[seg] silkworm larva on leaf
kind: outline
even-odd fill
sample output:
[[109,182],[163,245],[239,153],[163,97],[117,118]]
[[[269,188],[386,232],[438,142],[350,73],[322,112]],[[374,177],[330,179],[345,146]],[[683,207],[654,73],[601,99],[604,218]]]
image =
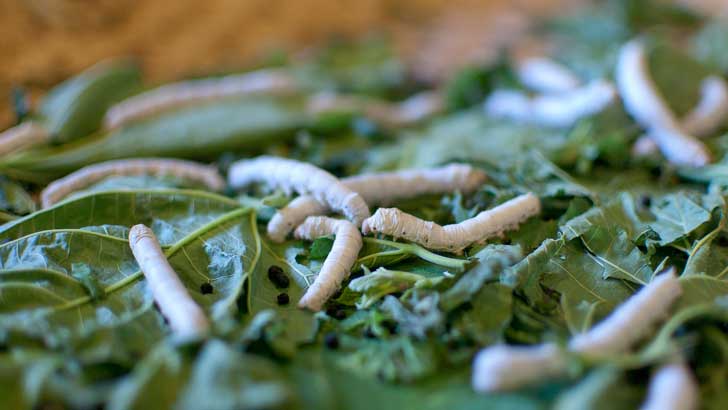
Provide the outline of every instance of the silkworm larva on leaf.
[[561,375],[566,369],[567,363],[564,356],[555,344],[543,344],[531,346],[514,346],[500,345],[492,346],[482,350],[476,355],[473,363],[472,384],[474,390],[480,392],[491,392],[515,389],[549,377]]
[[543,57],[532,57],[525,59],[517,64],[516,72],[521,83],[536,92],[550,94],[564,93],[578,88],[580,84],[580,80],[572,71],[553,60]]
[[444,107],[443,99],[439,93],[430,91],[418,93],[398,103],[392,103],[385,101],[348,95],[342,95],[329,92],[317,93],[308,100],[307,110],[313,114],[331,111],[347,111],[360,112],[365,116],[375,121],[391,127],[398,127],[410,125],[424,120],[443,111]]
[[186,81],[164,85],[129,98],[113,106],[107,111],[104,121],[105,129],[113,129],[134,121],[168,110],[187,105],[223,98],[256,94],[280,94],[294,91],[296,87],[294,79],[286,73],[276,70],[261,70],[253,72],[216,78]]
[[5,155],[24,149],[48,143],[51,139],[51,135],[45,127],[38,123],[33,121],[29,121],[8,129],[0,133],[0,156]]
[[514,120],[548,126],[559,127],[571,126],[580,119],[601,111],[615,99],[616,93],[614,88],[609,82],[598,80],[581,87],[559,94],[530,97],[523,92],[510,90],[501,90],[493,92],[486,100],[484,108],[488,115],[498,118],[508,118]]
[[668,315],[670,306],[675,302],[682,292],[681,284],[675,274],[675,269],[669,271],[658,276],[619,306],[607,317],[588,331],[573,337],[569,344],[569,349],[579,353],[591,356],[609,355],[621,352],[627,349],[642,338],[651,330],[653,326]]
[[426,91],[415,94],[404,100],[396,104],[394,108],[394,117],[397,123],[402,126],[417,123],[444,111],[444,102],[442,97],[438,92],[432,91]]
[[616,69],[616,82],[626,109],[638,123],[648,130],[648,134],[656,143],[667,160],[677,165],[701,166],[710,162],[710,155],[705,146],[695,138],[681,130],[680,125],[663,99],[650,76],[643,43],[638,40],[633,40],[624,45],[620,51]]
[[147,281],[150,290],[161,312],[167,319],[176,338],[184,340],[198,338],[205,335],[209,331],[210,323],[201,308],[190,296],[187,290],[169,263],[159,244],[152,230],[144,225],[140,224],[132,227],[129,233],[129,241],[131,249],[137,262]]
[[[701,88],[701,98],[697,105],[680,121],[680,126],[682,130],[691,135],[698,137],[707,137],[723,125],[728,115],[728,86],[722,78],[715,76],[711,76],[703,80]],[[645,156],[654,154],[658,152],[659,148],[654,140],[647,135],[644,135],[637,140],[633,146],[632,151],[635,156]]]
[[690,134],[699,137],[704,137],[710,135],[723,125],[728,115],[728,86],[723,78],[716,76],[710,76],[703,80],[701,86],[701,97],[698,103],[681,121],[681,128]]
[[171,176],[185,180],[201,183],[211,190],[216,191],[222,190],[225,185],[225,181],[214,167],[205,165],[190,161],[175,159],[146,158],[148,159],[130,159],[109,161],[88,166],[81,169],[49,184],[41,193],[41,202],[43,207],[48,207],[59,201],[74,192],[85,188],[110,176],[120,176],[147,175],[160,177]]
[[641,410],[696,410],[699,406],[699,389],[690,369],[683,361],[667,364],[660,367],[652,376],[649,385],[646,400],[641,407]]
[[368,207],[360,195],[347,187],[331,174],[311,164],[289,159],[267,156],[261,156],[253,159],[239,161],[231,165],[228,176],[228,181],[231,187],[240,188],[255,183],[264,183],[274,188],[282,189],[286,194],[290,194],[294,191],[301,195],[309,195],[334,211],[340,212],[358,226],[370,215]]
[[[669,307],[675,302],[681,293],[682,289],[673,269],[659,276],[615,309],[608,317],[586,332],[573,337],[568,345],[569,351],[592,358],[596,358],[623,353],[646,335],[658,321],[667,316]],[[481,391],[490,391],[517,388],[563,372],[566,368],[564,355],[553,343],[524,347],[497,346],[484,349],[477,355],[473,369],[473,384],[475,389]]]
[[[390,172],[352,176],[341,180],[344,185],[361,195],[365,202],[370,205],[385,205],[399,199],[409,198],[429,194],[438,194],[459,191],[463,193],[470,193],[483,184],[487,177],[483,171],[466,164],[452,164],[441,167],[424,169],[413,169]],[[328,211],[327,207],[309,196],[302,196],[295,199],[285,207],[279,210],[270,221],[268,225],[268,235],[275,241],[283,241],[288,234],[308,216],[324,214]]]
[[321,216],[307,218],[296,230],[294,234],[296,238],[312,240],[322,236],[335,235],[335,239],[331,250],[325,260],[318,275],[311,286],[307,290],[298,303],[298,307],[319,311],[323,305],[340,287],[344,279],[349,275],[351,268],[356,261],[363,242],[360,233],[355,225],[348,221],[335,219]]
[[374,233],[380,233],[398,238],[403,238],[429,249],[459,252],[471,245],[515,228],[527,219],[540,213],[541,209],[540,200],[534,195],[530,193],[521,195],[491,209],[482,212],[474,217],[457,224],[442,226],[430,221],[425,221],[404,212],[396,208],[379,208],[373,216],[365,220],[362,225],[363,234]]

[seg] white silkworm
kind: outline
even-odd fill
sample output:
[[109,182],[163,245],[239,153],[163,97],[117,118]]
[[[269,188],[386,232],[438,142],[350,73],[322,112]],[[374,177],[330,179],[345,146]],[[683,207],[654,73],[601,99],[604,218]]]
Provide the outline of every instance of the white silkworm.
[[332,248],[325,260],[318,275],[311,286],[307,290],[298,303],[298,307],[319,311],[327,300],[340,288],[343,281],[349,274],[352,266],[356,261],[363,242],[360,233],[355,225],[348,221],[335,219],[321,216],[307,218],[296,230],[294,234],[296,238],[312,240],[319,237],[334,234],[335,238]]
[[398,125],[407,125],[419,122],[438,114],[444,110],[444,103],[442,97],[438,92],[430,91],[426,91],[415,94],[400,102],[394,106],[394,117]]
[[[385,205],[399,199],[416,197],[420,195],[445,193],[457,191],[464,193],[470,193],[483,184],[487,177],[483,171],[466,164],[450,164],[442,167],[423,169],[414,169],[372,174],[358,175],[342,179],[341,183],[360,195],[368,205]],[[270,221],[267,228],[269,237],[273,240],[279,242],[283,241],[290,231],[297,226],[308,216],[328,213],[327,207],[309,196],[300,196],[276,213]]]
[[159,177],[170,176],[203,184],[211,190],[220,191],[225,187],[225,181],[214,167],[200,164],[191,161],[172,159],[149,158],[147,159],[134,159],[114,160],[87,166],[49,184],[41,193],[41,202],[43,207],[49,207],[74,192],[85,188],[110,176],[126,176],[147,175]]
[[[568,350],[588,357],[597,358],[622,353],[641,339],[657,322],[668,314],[668,309],[677,299],[682,291],[680,283],[672,268],[668,273],[660,275],[615,309],[608,317],[586,332],[573,337],[568,345]],[[564,355],[552,343],[534,346],[520,347],[496,346],[483,349],[475,358],[472,381],[475,389],[481,391],[491,391],[515,388],[535,382],[546,377],[562,373],[566,366]]]
[[394,127],[411,125],[424,120],[443,111],[444,103],[440,94],[432,91],[415,94],[398,103],[390,103],[385,101],[370,99],[347,95],[342,95],[329,92],[324,92],[316,94],[309,99],[307,108],[310,113],[321,113],[331,111],[360,111],[367,117],[377,122]]
[[643,337],[656,323],[667,315],[669,307],[675,302],[682,292],[681,284],[675,274],[675,270],[671,268],[669,272],[659,275],[626,301],[620,305],[605,319],[586,332],[573,337],[569,344],[569,348],[573,351],[592,356],[608,355],[624,351]]
[[253,159],[238,161],[229,168],[228,183],[234,188],[240,188],[255,183],[265,183],[275,188],[282,189],[286,194],[290,194],[294,191],[301,195],[310,195],[318,201],[326,205],[329,209],[340,212],[358,226],[370,215],[368,207],[360,195],[347,187],[331,174],[310,164],[294,160],[268,156],[261,156]]
[[521,195],[491,209],[482,212],[474,217],[457,224],[442,226],[430,221],[425,221],[404,212],[396,208],[379,208],[373,216],[365,220],[362,225],[363,234],[374,233],[381,233],[414,242],[429,249],[459,252],[471,245],[515,228],[527,219],[541,212],[540,200],[534,195],[529,193]]
[[531,98],[523,92],[511,90],[499,90],[492,93],[486,100],[484,107],[486,113],[490,116],[498,118],[506,118],[517,121],[555,127],[567,127],[572,125],[580,119],[592,115],[601,111],[615,99],[616,93],[612,84],[603,80],[597,80],[584,86],[555,95],[539,95]]
[[703,80],[701,86],[701,97],[699,102],[694,109],[685,116],[681,122],[681,128],[690,134],[699,137],[704,137],[710,135],[723,125],[728,114],[728,86],[723,78],[716,76],[710,76]]
[[472,385],[474,390],[480,392],[491,392],[515,389],[541,379],[562,374],[566,368],[566,360],[555,344],[543,344],[532,346],[517,346],[497,345],[481,350],[475,357],[473,364]]
[[[701,92],[701,98],[696,107],[681,120],[680,125],[681,129],[688,134],[698,137],[705,137],[710,135],[723,125],[728,114],[728,86],[722,78],[715,76],[711,76],[702,81]],[[654,154],[658,152],[659,148],[653,139],[651,139],[648,135],[644,135],[637,140],[632,149],[633,155],[638,156],[645,156]]]
[[699,406],[699,389],[694,377],[686,364],[682,362],[667,364],[660,367],[653,375],[649,384],[647,396],[645,403],[641,406],[641,410],[696,410]]
[[33,121],[28,121],[6,130],[0,133],[0,156],[9,154],[23,149],[32,147],[50,142],[51,135],[44,126]]
[[710,161],[710,154],[702,143],[690,135],[684,133],[670,109],[665,103],[650,76],[643,44],[638,40],[633,40],[624,45],[620,52],[616,69],[616,82],[626,109],[638,123],[648,130],[649,137],[653,139],[667,160],[677,165],[703,166]]
[[531,57],[524,60],[517,64],[516,71],[519,81],[527,87],[539,93],[553,94],[569,92],[579,87],[580,81],[569,69],[558,63],[550,59],[542,57]]
[[144,225],[140,224],[132,227],[129,233],[129,243],[133,254],[146,279],[152,294],[162,314],[166,317],[175,336],[180,339],[191,339],[203,336],[208,332],[210,325],[208,320],[201,308],[190,296],[187,290],[176,273],[170,265],[159,244],[152,230]]
[[295,91],[296,87],[295,80],[287,73],[272,69],[267,69],[247,73],[220,77],[180,82],[164,85],[131,97],[113,106],[107,111],[104,121],[106,129],[112,129],[157,113],[187,105],[229,97],[259,94],[281,94]]

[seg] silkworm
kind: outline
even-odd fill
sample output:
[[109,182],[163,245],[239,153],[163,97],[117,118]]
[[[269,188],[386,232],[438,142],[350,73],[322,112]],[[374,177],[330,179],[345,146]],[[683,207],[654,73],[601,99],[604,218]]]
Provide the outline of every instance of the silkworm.
[[581,81],[569,69],[558,63],[550,59],[542,57],[532,57],[524,60],[517,64],[516,71],[519,81],[527,87],[539,93],[553,94],[569,92],[579,87]]
[[641,407],[641,410],[696,410],[699,406],[699,389],[692,373],[688,367],[684,362],[680,362],[672,363],[661,366],[652,376],[650,381],[646,400]]
[[598,80],[581,87],[558,94],[542,95],[531,97],[521,91],[507,90],[499,90],[492,93],[486,100],[484,107],[485,111],[489,116],[553,127],[567,127],[572,125],[580,119],[594,114],[601,111],[615,99],[616,93],[612,84],[603,80]]
[[482,350],[476,355],[473,363],[472,384],[475,391],[482,392],[491,392],[515,389],[542,379],[562,374],[565,370],[567,363],[564,356],[555,344],[542,344],[531,346],[518,346],[496,345]]
[[[667,273],[660,275],[615,309],[610,315],[588,331],[572,337],[568,345],[569,351],[589,357],[596,358],[622,353],[641,339],[656,323],[667,315],[669,308],[681,294],[682,288],[673,268]],[[491,391],[515,388],[535,382],[544,378],[562,373],[565,368],[565,356],[552,343],[525,347],[495,346],[484,349],[477,356],[474,363],[472,380],[475,389],[481,391]]]
[[129,233],[129,243],[133,254],[146,279],[152,294],[161,312],[167,319],[174,335],[180,339],[186,339],[197,338],[206,334],[210,327],[209,321],[200,307],[190,296],[187,290],[176,273],[170,265],[162,250],[160,245],[152,230],[144,225],[140,224],[132,227]]
[[147,175],[161,177],[170,176],[203,184],[211,190],[220,191],[225,187],[225,181],[214,167],[208,166],[185,160],[149,158],[150,159],[135,159],[113,160],[88,166],[81,169],[51,183],[41,192],[41,202],[43,207],[49,207],[74,192],[85,188],[110,176],[122,176]]
[[[372,174],[359,175],[342,179],[341,183],[360,195],[368,205],[385,205],[399,199],[408,198],[429,194],[438,194],[457,191],[464,193],[470,193],[483,184],[486,179],[485,172],[466,164],[452,164],[441,167],[424,169],[414,169]],[[327,207],[309,196],[300,196],[276,213],[270,221],[267,228],[269,237],[274,241],[281,242],[295,226],[299,225],[307,216],[324,214],[328,212]]]
[[258,94],[281,94],[295,91],[296,87],[295,80],[289,75],[279,70],[267,69],[242,74],[213,78],[180,82],[164,85],[129,98],[111,107],[105,115],[104,123],[107,130],[116,128],[128,123],[165,111],[191,104],[230,97]]
[[527,219],[541,212],[541,205],[539,199],[534,195],[529,193],[521,195],[491,209],[482,212],[474,217],[457,224],[442,226],[430,221],[425,221],[404,212],[396,208],[379,208],[373,216],[365,220],[362,225],[363,234],[374,233],[381,233],[414,242],[429,249],[459,252],[476,242],[480,242],[514,228]]
[[[703,80],[701,87],[701,97],[698,103],[680,122],[680,128],[688,134],[698,137],[706,137],[713,133],[723,125],[728,114],[728,86],[722,78],[715,76],[711,76]],[[635,156],[645,156],[654,154],[658,152],[659,148],[655,142],[648,135],[644,135],[637,140],[633,146],[632,151]]]
[[352,266],[356,261],[363,242],[357,227],[348,221],[319,216],[314,216],[306,219],[294,232],[295,238],[311,240],[319,237],[334,234],[335,238],[332,248],[325,260],[318,275],[298,303],[298,307],[319,311],[325,302],[340,288],[343,281],[349,274]]
[[324,92],[316,94],[309,99],[307,107],[308,111],[315,114],[331,111],[360,111],[366,117],[391,127],[397,127],[411,125],[424,120],[444,110],[444,103],[440,94],[433,91],[417,93],[398,103],[390,103],[386,101],[363,98],[355,96],[337,94],[329,92]]
[[701,166],[710,162],[710,155],[705,146],[695,138],[683,132],[670,109],[665,103],[649,74],[644,47],[641,41],[633,40],[622,46],[619,55],[616,70],[616,82],[626,109],[638,123],[648,130],[648,134],[655,142],[667,160],[677,165]]
[[573,337],[568,345],[571,350],[590,356],[598,356],[614,354],[625,350],[643,337],[654,325],[668,314],[669,307],[675,302],[682,292],[681,286],[673,268],[669,272],[659,275],[626,301],[620,305],[606,318],[586,332]]
[[9,154],[23,149],[32,147],[50,142],[51,136],[47,129],[37,122],[32,121],[28,121],[6,130],[0,134],[0,156]]
[[699,137],[704,137],[713,133],[725,123],[726,116],[728,115],[728,86],[723,78],[716,76],[710,76],[703,80],[701,86],[701,97],[698,103],[681,121],[681,128],[690,134]]
[[255,183],[265,183],[274,188],[282,189],[286,194],[290,194],[294,191],[301,195],[310,195],[330,209],[341,213],[358,226],[370,215],[368,207],[360,195],[347,187],[331,174],[310,164],[294,160],[269,156],[261,156],[250,160],[242,160],[235,163],[229,168],[228,181],[231,187],[240,188]]

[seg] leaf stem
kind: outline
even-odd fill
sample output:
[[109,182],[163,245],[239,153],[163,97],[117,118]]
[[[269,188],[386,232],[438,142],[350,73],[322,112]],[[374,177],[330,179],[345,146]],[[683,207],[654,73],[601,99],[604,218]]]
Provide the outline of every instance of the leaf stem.
[[467,266],[470,262],[468,259],[453,258],[440,255],[430,251],[418,245],[391,241],[375,238],[363,238],[365,242],[392,247],[416,256],[428,262],[441,266],[446,267],[459,272],[464,271]]

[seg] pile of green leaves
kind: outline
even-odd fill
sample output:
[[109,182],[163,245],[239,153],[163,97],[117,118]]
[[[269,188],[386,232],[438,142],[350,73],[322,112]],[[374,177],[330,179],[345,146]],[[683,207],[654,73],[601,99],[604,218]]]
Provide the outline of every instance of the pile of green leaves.
[[[642,131],[618,103],[568,129],[543,128],[487,118],[477,106],[493,88],[516,85],[507,62],[467,68],[446,85],[448,113],[420,126],[392,131],[357,112],[334,118],[308,115],[302,106],[309,94],[326,89],[396,100],[418,89],[384,41],[376,39],[357,44],[337,44],[313,54],[310,60],[285,65],[301,79],[305,92],[290,98],[232,98],[166,112],[105,134],[98,130],[104,109],[139,85],[128,65],[94,81],[87,73],[52,92],[36,117],[52,125],[60,144],[1,158],[0,224],[0,408],[215,409],[575,409],[636,408],[643,400],[651,371],[680,352],[700,382],[702,408],[722,408],[728,387],[728,160],[699,169],[675,169],[659,158],[633,159],[629,148]],[[277,192],[206,192],[181,181],[148,177],[110,177],[50,208],[37,210],[33,194],[51,179],[96,161],[135,156],[163,156],[215,160],[223,173],[232,160],[267,152],[311,162],[338,175],[466,162],[487,170],[489,181],[469,196],[458,193],[400,201],[396,207],[441,224],[460,222],[520,194],[533,191],[542,200],[543,213],[486,244],[474,245],[461,255],[434,253],[414,244],[367,236],[350,278],[320,313],[296,309],[296,302],[316,276],[334,241],[331,237],[275,244],[265,234],[265,222],[289,199]],[[615,52],[623,42],[638,35],[648,36],[653,77],[673,110],[683,114],[697,102],[701,78],[728,70],[719,40],[728,33],[728,23],[708,19],[658,1],[611,0],[574,16],[546,23],[539,29],[555,43],[555,57],[585,79],[612,75]],[[663,323],[630,354],[591,362],[575,362],[567,375],[510,393],[476,394],[469,384],[474,353],[493,344],[561,343],[594,325],[668,266],[677,269],[684,292]],[[183,343],[173,340],[126,242],[129,226],[142,223],[153,228],[172,267],[214,325],[208,339]],[[717,136],[707,142],[718,159],[725,155],[726,138]],[[290,283],[270,280],[269,270],[280,268]],[[110,77],[122,91],[98,94]]]

